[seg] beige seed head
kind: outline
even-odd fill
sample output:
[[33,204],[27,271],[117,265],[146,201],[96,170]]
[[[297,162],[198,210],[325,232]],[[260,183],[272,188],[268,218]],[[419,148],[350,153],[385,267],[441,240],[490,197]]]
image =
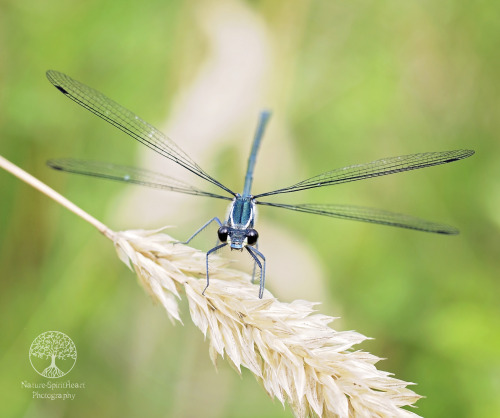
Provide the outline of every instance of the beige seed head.
[[175,244],[172,238],[158,231],[135,230],[114,233],[114,242],[121,259],[135,271],[147,292],[164,306],[171,320],[181,321],[178,304],[182,288],[188,301],[192,321],[209,339],[209,352],[214,365],[218,356],[225,356],[239,374],[242,366],[250,370],[270,396],[290,405],[296,416],[303,417],[314,415],[329,417],[372,416],[417,416],[401,407],[413,404],[421,397],[406,387],[409,383],[391,377],[389,373],[378,370],[374,365],[380,359],[364,351],[352,351],[353,346],[368,338],[354,331],[335,331],[328,325],[336,318],[315,313],[314,303],[299,300],[289,303],[280,302],[266,289],[263,299],[258,299],[258,286],[251,284],[249,275],[228,267],[226,262],[216,256],[211,259],[211,280],[205,296],[201,295],[206,285],[205,270],[205,253],[181,244]]

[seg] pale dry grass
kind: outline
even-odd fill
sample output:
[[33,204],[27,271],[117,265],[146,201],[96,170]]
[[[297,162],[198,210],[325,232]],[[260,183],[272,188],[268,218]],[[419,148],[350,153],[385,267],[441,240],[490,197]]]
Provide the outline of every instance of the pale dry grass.
[[336,331],[328,326],[335,318],[314,312],[314,303],[298,300],[291,303],[280,303],[267,289],[262,300],[258,298],[258,285],[252,285],[247,274],[229,268],[223,260],[214,256],[210,264],[211,274],[210,286],[202,297],[205,284],[205,253],[181,244],[174,244],[173,238],[157,231],[136,230],[115,233],[114,242],[121,259],[136,272],[142,285],[152,297],[163,305],[172,320],[181,321],[178,303],[182,290],[188,301],[192,321],[208,337],[210,356],[215,365],[218,355],[225,357],[239,374],[242,366],[252,371],[269,395],[289,404],[297,416],[303,417],[315,414],[326,417],[371,416],[416,416],[400,407],[413,404],[421,397],[406,387],[408,383],[391,377],[389,373],[378,370],[374,365],[380,359],[364,351],[352,351],[353,346],[368,338],[354,331]]

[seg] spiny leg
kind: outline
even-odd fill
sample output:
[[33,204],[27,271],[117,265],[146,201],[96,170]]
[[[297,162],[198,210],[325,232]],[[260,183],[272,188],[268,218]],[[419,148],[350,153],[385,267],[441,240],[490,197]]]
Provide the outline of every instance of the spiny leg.
[[[253,285],[255,282],[255,272],[257,264],[258,263],[254,261],[254,263],[251,282]],[[255,247],[258,251],[258,243],[257,244],[256,242]]]
[[[260,279],[259,298],[262,299],[264,290],[265,280],[265,274],[266,260],[263,254],[256,249],[251,247],[247,245],[245,247],[254,260],[261,270]],[[258,257],[262,259],[263,263],[262,264]]]
[[227,245],[227,243],[223,243],[213,248],[207,252],[206,257],[206,271],[207,283],[205,289],[203,290],[202,295],[204,295],[206,290],[209,286],[209,270],[208,259],[209,255]]
[[214,217],[207,222],[192,235],[187,241],[183,242],[179,241],[174,244],[182,244],[186,245],[189,244],[190,241],[207,227],[208,227],[209,224],[215,221],[218,223],[219,227],[223,225],[222,224],[218,217]]

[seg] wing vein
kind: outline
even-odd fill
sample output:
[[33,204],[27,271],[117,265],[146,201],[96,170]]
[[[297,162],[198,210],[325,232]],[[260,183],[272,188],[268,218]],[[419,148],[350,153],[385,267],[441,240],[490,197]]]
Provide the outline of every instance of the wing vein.
[[295,211],[338,218],[372,223],[392,226],[434,233],[450,235],[454,235],[460,233],[457,229],[448,225],[429,221],[408,215],[377,209],[359,206],[319,204],[302,204],[294,205],[266,202],[256,201],[257,204],[287,209]]
[[471,150],[451,150],[453,151],[421,153],[382,159],[363,164],[354,165],[328,171],[295,184],[268,192],[255,195],[256,198],[278,194],[294,192],[314,188],[350,182],[375,177],[438,165],[460,160],[469,157],[475,153]]
[[221,195],[201,190],[185,182],[163,174],[152,171],[131,167],[101,162],[72,159],[54,159],[47,162],[50,167],[57,170],[89,176],[97,177],[122,182],[177,192],[185,194],[209,197],[226,200],[232,200],[231,197]]
[[157,129],[130,111],[98,91],[59,72],[51,70],[47,72],[47,77],[52,84],[68,97],[80,105],[148,147],[163,156],[178,164],[198,176],[235,196],[234,192],[209,175],[194,162],[179,146]]

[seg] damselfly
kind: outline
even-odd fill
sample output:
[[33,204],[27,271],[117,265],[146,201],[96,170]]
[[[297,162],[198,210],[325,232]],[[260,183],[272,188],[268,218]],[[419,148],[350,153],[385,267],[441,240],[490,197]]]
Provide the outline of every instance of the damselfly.
[[185,243],[189,242],[212,222],[219,224],[217,245],[206,253],[206,275],[207,283],[203,294],[209,286],[209,270],[208,261],[211,254],[227,245],[233,250],[241,250],[246,249],[260,270],[259,299],[263,296],[265,277],[266,259],[258,249],[258,234],[254,227],[256,212],[256,205],[272,206],[302,212],[387,225],[441,234],[457,234],[458,230],[450,226],[432,222],[410,216],[376,209],[354,206],[319,204],[283,204],[265,201],[261,199],[274,195],[333,185],[448,163],[466,158],[474,154],[473,150],[458,150],[422,153],[388,158],[328,171],[289,186],[263,193],[251,194],[251,189],[257,152],[270,115],[267,111],[261,113],[257,129],[251,149],[242,193],[236,193],[205,172],[176,144],[157,129],[103,94],[57,71],[47,71],[47,78],[58,90],[77,103],[163,156],[181,166],[224,191],[226,195],[205,191],[181,181],[160,173],[108,163],[94,162],[71,159],[48,160],[48,165],[54,169],[91,176],[99,177],[193,195],[209,197],[231,201],[228,219],[223,222],[217,217],[212,218],[194,233]]

